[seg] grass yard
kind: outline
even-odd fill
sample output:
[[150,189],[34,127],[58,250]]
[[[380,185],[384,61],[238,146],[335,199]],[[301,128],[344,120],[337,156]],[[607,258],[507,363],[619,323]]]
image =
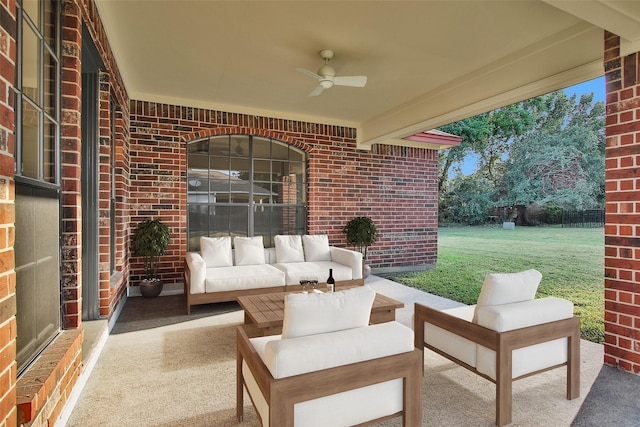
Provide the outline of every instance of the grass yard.
[[406,273],[394,275],[389,279],[467,304],[476,304],[484,277],[488,273],[515,272],[532,268],[541,272],[543,276],[536,297],[554,296],[568,299],[574,303],[575,314],[581,318],[581,337],[601,344],[604,340],[604,233],[602,228],[518,227],[513,230],[504,230],[500,227],[452,227],[439,229],[437,267],[420,273]]

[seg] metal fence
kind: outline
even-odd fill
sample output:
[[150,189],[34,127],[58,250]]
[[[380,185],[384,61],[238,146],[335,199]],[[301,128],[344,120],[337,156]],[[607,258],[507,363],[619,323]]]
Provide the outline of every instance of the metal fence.
[[604,209],[586,209],[584,210],[563,210],[562,215],[562,227],[591,228],[604,227]]

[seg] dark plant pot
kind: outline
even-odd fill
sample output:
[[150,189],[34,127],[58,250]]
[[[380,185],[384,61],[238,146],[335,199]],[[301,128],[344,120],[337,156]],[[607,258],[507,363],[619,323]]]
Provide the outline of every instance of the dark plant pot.
[[163,289],[163,283],[160,279],[153,280],[143,279],[140,283],[139,288],[140,286],[140,292],[143,297],[148,298],[153,298],[159,296]]
[[369,277],[371,273],[371,268],[368,264],[364,264],[363,262],[363,278],[365,279]]

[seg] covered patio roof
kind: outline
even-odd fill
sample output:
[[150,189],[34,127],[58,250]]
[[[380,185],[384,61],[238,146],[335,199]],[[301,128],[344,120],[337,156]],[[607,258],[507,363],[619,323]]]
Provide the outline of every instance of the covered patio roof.
[[[640,2],[618,0],[444,1],[212,1],[96,0],[112,49],[131,99],[354,127],[358,130],[358,148],[367,149],[376,143],[408,145],[405,138],[445,124],[603,75],[603,28],[622,37],[622,50],[637,51],[640,44]],[[364,88],[332,87],[318,96],[308,96],[318,82],[295,69],[299,67],[315,72],[323,63],[318,52],[326,47],[336,51],[331,63],[338,76],[364,75],[369,78]]]

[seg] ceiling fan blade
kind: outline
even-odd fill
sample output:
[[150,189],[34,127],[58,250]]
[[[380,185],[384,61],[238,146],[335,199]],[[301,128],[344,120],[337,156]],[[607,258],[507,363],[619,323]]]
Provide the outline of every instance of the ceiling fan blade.
[[357,87],[365,87],[367,80],[367,76],[336,76],[334,80],[334,85],[346,86]]
[[303,68],[296,68],[296,70],[311,77],[318,79],[319,79],[322,77],[317,74],[311,71],[307,70]]
[[320,85],[319,85],[308,95],[311,96],[316,96],[320,95],[324,88]]

